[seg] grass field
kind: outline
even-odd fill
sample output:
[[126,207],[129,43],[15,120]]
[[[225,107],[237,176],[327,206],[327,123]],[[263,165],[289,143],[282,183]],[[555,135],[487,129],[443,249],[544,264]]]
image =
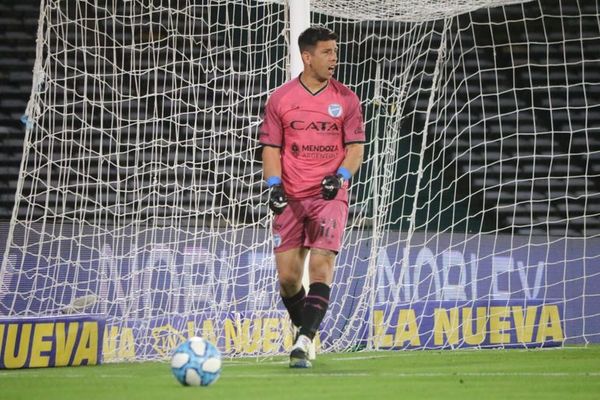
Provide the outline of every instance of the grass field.
[[279,399],[475,399],[479,400],[500,399],[600,399],[600,346],[591,346],[586,348],[574,347],[538,350],[492,350],[365,352],[319,355],[311,370],[289,370],[285,356],[266,359],[237,359],[225,361],[221,378],[211,388],[181,387],[171,374],[168,363],[105,364],[100,366],[0,371],[0,399],[57,400],[76,399],[81,400],[104,399]]

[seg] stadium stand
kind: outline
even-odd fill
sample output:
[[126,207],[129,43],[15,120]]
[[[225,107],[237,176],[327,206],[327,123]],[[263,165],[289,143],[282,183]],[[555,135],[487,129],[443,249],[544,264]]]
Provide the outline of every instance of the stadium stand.
[[[600,233],[600,85],[587,85],[587,80],[600,83],[600,69],[583,68],[578,63],[583,57],[594,58],[600,45],[597,39],[599,26],[586,26],[584,30],[596,32],[594,40],[569,40],[580,35],[580,25],[565,26],[551,16],[581,11],[576,7],[565,7],[556,2],[545,2],[543,24],[521,23],[527,12],[520,6],[483,10],[457,18],[457,24],[468,17],[481,24],[481,30],[474,35],[483,55],[487,44],[532,42],[530,49],[513,48],[510,54],[523,57],[512,61],[517,68],[503,68],[484,58],[466,62],[462,77],[468,81],[469,74],[479,73],[478,81],[500,92],[517,87],[540,86],[539,95],[519,97],[519,110],[515,109],[514,98],[492,104],[470,104],[470,117],[487,115],[483,122],[474,125],[461,114],[454,125],[457,130],[472,127],[467,141],[462,134],[455,145],[448,148],[446,156],[455,159],[456,181],[437,183],[456,185],[457,189],[468,188],[482,204],[480,215],[472,198],[469,208],[472,217],[466,219],[469,231],[496,231],[526,235],[566,235],[578,236]],[[11,219],[20,164],[25,128],[21,121],[31,89],[39,0],[4,0],[0,8],[0,219]],[[510,32],[499,30],[492,35],[485,23],[517,20]],[[240,120],[248,117],[248,113],[258,116],[264,97],[247,109],[235,113]],[[469,86],[464,85],[456,98],[458,108],[469,101]],[[261,218],[266,209],[239,213],[241,219],[256,220]],[[478,146],[485,150],[486,155],[461,157],[462,152]],[[582,2],[578,6],[593,15],[597,11],[594,2]],[[207,153],[207,162],[226,173],[225,160],[210,160]],[[227,120],[215,123],[221,132],[237,119],[225,116]],[[493,165],[484,165],[493,153],[501,154],[503,161]],[[234,82],[225,75],[222,86],[252,87]],[[205,101],[218,102],[220,93],[205,93]],[[256,197],[261,187],[248,188],[248,198]],[[438,228],[454,224],[450,217],[445,221],[436,221]],[[551,67],[554,58],[563,64],[562,71]],[[498,141],[489,141],[494,132],[498,132]],[[564,63],[572,65],[565,75]],[[249,168],[240,162],[235,168]],[[570,89],[563,88],[567,78]],[[553,136],[537,132],[554,132]],[[497,118],[490,118],[491,109]],[[256,87],[257,94],[265,89]],[[231,179],[232,185],[241,183]],[[486,74],[487,68],[494,73]]]

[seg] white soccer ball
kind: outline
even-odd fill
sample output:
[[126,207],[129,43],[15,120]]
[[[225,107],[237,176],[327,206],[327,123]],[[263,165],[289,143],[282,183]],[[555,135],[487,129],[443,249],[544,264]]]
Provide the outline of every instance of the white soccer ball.
[[191,337],[176,348],[172,356],[171,363],[172,372],[178,381],[182,384],[188,386],[207,386],[217,381],[220,375],[222,365],[220,352],[213,344],[200,337]]

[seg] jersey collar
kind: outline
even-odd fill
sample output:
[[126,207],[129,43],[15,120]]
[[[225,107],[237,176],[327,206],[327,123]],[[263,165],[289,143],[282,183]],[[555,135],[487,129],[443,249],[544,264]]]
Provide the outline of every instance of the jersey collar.
[[310,95],[315,96],[322,92],[329,86],[330,82],[328,79],[327,84],[317,91],[313,93],[307,86],[305,86],[301,79],[302,72],[300,75],[298,76],[298,80],[301,85]]

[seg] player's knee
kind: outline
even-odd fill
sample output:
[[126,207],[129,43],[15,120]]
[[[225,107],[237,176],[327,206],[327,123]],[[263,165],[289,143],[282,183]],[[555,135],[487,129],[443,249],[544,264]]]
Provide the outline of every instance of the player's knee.
[[310,261],[311,271],[314,269],[328,269],[333,267],[335,262],[336,254],[334,251],[325,249],[311,249]]
[[301,284],[301,276],[297,276],[296,274],[290,273],[284,273],[279,273],[279,283],[281,287],[281,292],[285,295],[291,296],[295,294],[300,288]]
[[330,285],[332,281],[336,253],[334,251],[323,249],[311,249],[310,266],[310,279],[311,283],[320,282]]
[[324,270],[318,270],[316,271],[312,271],[310,277],[310,283],[323,283],[327,285],[331,285],[332,278],[332,274],[328,271]]

